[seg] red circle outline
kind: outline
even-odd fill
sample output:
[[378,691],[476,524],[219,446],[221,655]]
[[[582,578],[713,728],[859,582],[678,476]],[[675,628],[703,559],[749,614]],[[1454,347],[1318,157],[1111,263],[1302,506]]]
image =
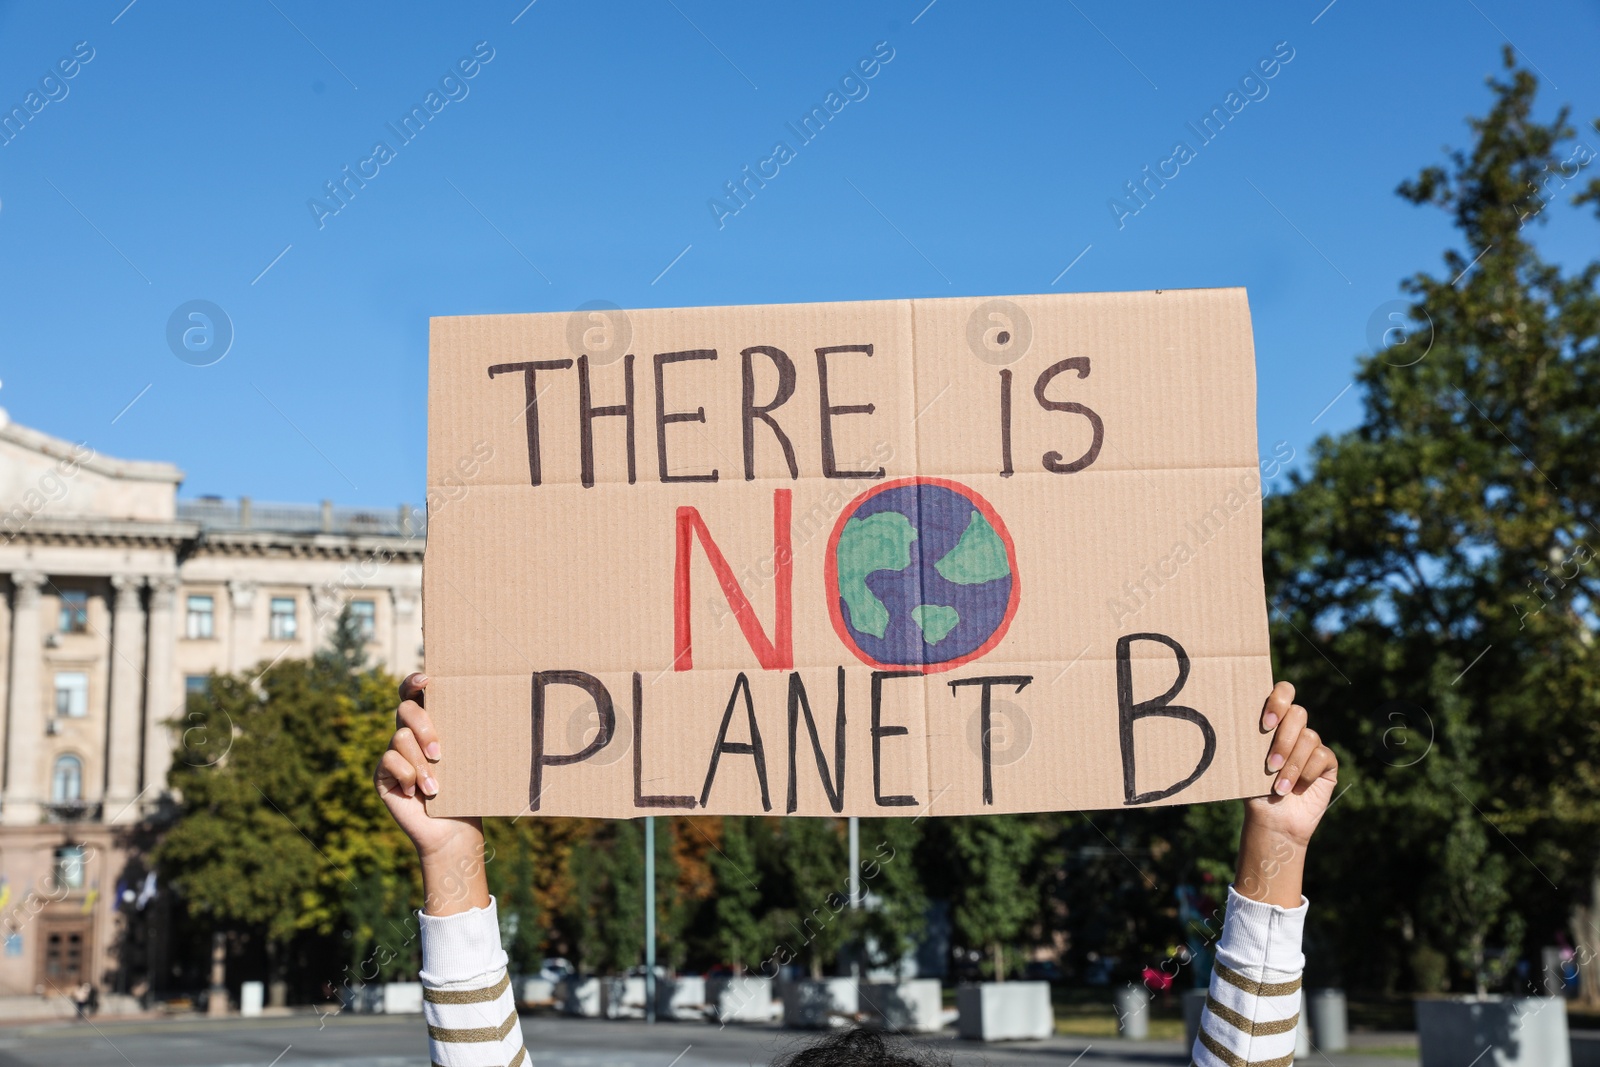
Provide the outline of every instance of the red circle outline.
[[[986,655],[1003,639],[1017,611],[1020,600],[1020,582],[1015,545],[1007,527],[991,503],[973,488],[953,480],[935,477],[911,476],[881,483],[861,493],[843,509],[829,537],[824,564],[825,589],[831,622],[842,643],[864,663],[877,670],[915,670],[923,674],[940,673],[963,665]],[[949,661],[929,664],[883,664],[871,657],[855,644],[842,617],[837,572],[837,545],[845,524],[866,501],[882,492],[910,485],[928,485],[942,487],[957,493],[974,504],[1004,543],[1012,573],[1012,583],[1007,606],[1001,621],[986,641],[972,652]]]

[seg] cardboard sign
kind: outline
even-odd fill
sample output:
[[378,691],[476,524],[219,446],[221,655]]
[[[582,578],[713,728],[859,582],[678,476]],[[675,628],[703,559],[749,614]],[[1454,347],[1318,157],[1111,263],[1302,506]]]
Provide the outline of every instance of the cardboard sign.
[[600,305],[577,312],[432,319],[425,617],[429,709],[444,739],[434,814],[625,816],[675,812],[878,816],[1091,809],[1264,795],[1270,783],[1258,715],[1271,685],[1262,567],[1253,349],[1245,291],[1230,289],[625,311]]

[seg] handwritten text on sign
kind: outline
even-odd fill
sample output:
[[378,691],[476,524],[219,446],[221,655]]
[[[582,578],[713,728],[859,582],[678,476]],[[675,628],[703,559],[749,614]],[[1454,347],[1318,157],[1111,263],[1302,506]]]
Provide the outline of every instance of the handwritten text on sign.
[[448,742],[435,813],[631,816],[647,811],[911,815],[1101,807],[1237,797],[1266,791],[1265,744],[1255,722],[1270,681],[1262,585],[1252,346],[1243,291],[1206,291],[570,313],[433,320],[428,481],[454,490],[430,515],[425,595],[430,708]]

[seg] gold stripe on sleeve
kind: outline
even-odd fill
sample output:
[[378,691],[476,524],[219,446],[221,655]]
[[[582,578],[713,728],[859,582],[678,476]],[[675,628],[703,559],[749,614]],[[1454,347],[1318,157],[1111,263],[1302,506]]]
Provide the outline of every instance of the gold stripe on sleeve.
[[517,1024],[517,1015],[514,1009],[499,1026],[458,1029],[452,1029],[428,1025],[429,1038],[442,1043],[483,1043],[503,1040]]
[[1291,1067],[1294,1059],[1293,1052],[1285,1056],[1269,1060],[1249,1061],[1225,1047],[1202,1028],[1199,1035],[1200,1042],[1228,1067]]
[[1297,978],[1289,982],[1267,983],[1253,981],[1220,963],[1215,963],[1214,972],[1230,984],[1250,995],[1261,996],[1281,996],[1295,993],[1301,989],[1301,980]]
[[1250,1036],[1274,1036],[1292,1031],[1298,1023],[1299,1013],[1282,1020],[1253,1021],[1245,1016],[1223,1005],[1214,998],[1208,995],[1205,1007],[1214,1015],[1236,1029]]
[[424,989],[424,1000],[430,1003],[452,1005],[461,1005],[496,1001],[509,986],[509,975],[503,975],[499,982],[488,988],[465,990],[452,990]]

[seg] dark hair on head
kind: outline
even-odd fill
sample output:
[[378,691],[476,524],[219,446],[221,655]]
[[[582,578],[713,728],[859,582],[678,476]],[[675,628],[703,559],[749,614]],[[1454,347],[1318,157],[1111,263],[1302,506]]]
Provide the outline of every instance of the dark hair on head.
[[952,1058],[926,1044],[878,1031],[854,1028],[834,1032],[786,1050],[772,1060],[771,1067],[952,1067]]

